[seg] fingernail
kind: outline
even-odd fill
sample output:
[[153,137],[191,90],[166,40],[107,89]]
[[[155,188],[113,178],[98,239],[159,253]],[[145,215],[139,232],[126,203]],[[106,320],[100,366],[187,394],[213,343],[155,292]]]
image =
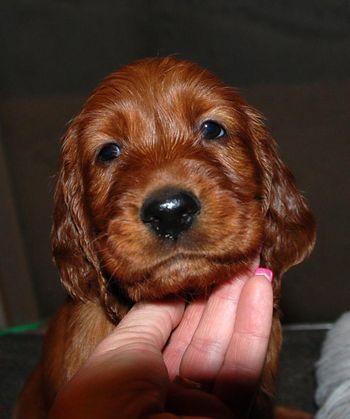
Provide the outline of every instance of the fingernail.
[[259,267],[255,272],[255,275],[258,276],[263,276],[270,282],[274,281],[273,280],[273,273],[270,269],[264,268]]

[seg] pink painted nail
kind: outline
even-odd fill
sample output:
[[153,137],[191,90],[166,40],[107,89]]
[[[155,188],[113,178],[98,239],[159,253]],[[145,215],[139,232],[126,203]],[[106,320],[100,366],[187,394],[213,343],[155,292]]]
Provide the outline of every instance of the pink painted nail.
[[268,281],[272,282],[273,280],[273,273],[270,269],[264,268],[260,268],[260,267],[255,271],[255,275],[260,276],[264,276]]

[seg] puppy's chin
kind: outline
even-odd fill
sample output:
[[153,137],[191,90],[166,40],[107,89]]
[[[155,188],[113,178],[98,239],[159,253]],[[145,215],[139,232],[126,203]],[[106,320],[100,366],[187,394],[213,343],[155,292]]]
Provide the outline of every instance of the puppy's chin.
[[132,281],[120,281],[120,285],[129,298],[135,302],[152,299],[160,299],[168,297],[176,297],[191,298],[208,295],[213,287],[230,279],[249,272],[253,258],[237,260],[233,263],[227,263],[220,261],[209,261],[204,258],[192,258],[179,257],[170,260],[162,264],[152,271]]

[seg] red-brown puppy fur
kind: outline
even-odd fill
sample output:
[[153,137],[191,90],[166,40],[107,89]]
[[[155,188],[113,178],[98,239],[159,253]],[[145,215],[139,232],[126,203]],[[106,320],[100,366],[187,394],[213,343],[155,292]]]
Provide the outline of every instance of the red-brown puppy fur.
[[[44,418],[58,391],[72,376],[98,343],[107,335],[135,301],[173,296],[188,297],[209,293],[212,286],[248,269],[256,254],[261,253],[261,264],[274,270],[275,315],[269,350],[258,396],[251,418],[271,418],[274,384],[281,341],[278,308],[281,276],[288,268],[304,259],[313,247],[315,232],[313,219],[304,199],[296,188],[292,175],[278,156],[276,145],[264,126],[262,117],[233,91],[208,72],[191,63],[171,58],[143,60],[125,67],[106,78],[87,101],[80,113],[72,122],[64,139],[55,197],[54,222],[52,236],[54,257],[60,272],[62,282],[69,295],[69,300],[53,321],[46,339],[41,362],[24,389],[17,412],[18,418]],[[201,204],[201,211],[191,228],[174,240],[160,238],[139,218],[142,205],[152,193],[168,188],[175,188],[192,192]],[[209,120],[215,121],[226,130],[222,138],[208,139],[203,136],[202,123]],[[117,158],[106,162],[98,158],[104,144],[116,142],[121,152]]]

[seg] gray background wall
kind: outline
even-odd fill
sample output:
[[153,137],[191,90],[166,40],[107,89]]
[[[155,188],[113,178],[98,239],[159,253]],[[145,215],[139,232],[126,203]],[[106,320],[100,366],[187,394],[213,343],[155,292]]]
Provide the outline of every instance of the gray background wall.
[[[346,261],[349,251],[349,175],[350,11],[348,1],[321,0],[309,1],[292,0],[278,1],[170,0],[68,1],[13,0],[0,2],[0,122],[5,163],[20,238],[13,239],[8,231],[2,228],[0,252],[0,288],[10,323],[50,315],[62,301],[63,295],[50,254],[49,236],[53,181],[59,150],[59,141],[67,123],[99,80],[119,66],[141,57],[176,53],[185,58],[193,60],[215,72],[226,82],[239,88],[243,96],[266,115],[270,129],[280,145],[281,153],[295,174],[300,187],[308,197],[318,222],[318,242],[313,256],[305,263],[289,272],[284,282],[283,306],[286,322],[318,322],[332,320],[349,307],[350,291]],[[11,259],[6,251],[9,242],[14,243],[13,256],[21,246],[21,258]],[[29,298],[36,307],[23,310],[23,317],[14,316]],[[7,224],[6,212],[0,212],[0,227]],[[16,295],[22,303],[14,309]],[[0,198],[9,201],[8,192]],[[28,278],[24,287],[22,280],[26,274]],[[19,265],[25,265],[24,274]]]

